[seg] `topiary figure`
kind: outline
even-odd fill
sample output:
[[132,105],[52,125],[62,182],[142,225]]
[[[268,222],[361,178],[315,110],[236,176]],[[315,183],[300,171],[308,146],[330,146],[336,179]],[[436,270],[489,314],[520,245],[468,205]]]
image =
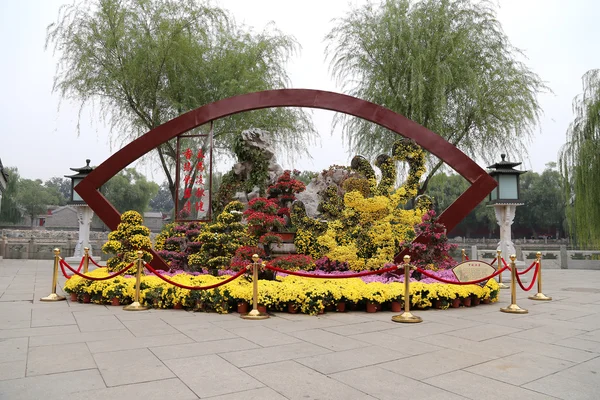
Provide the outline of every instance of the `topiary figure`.
[[[303,225],[303,230],[298,229],[296,244],[298,250],[310,255],[317,259],[325,255],[332,260],[347,263],[352,270],[377,269],[391,261],[399,249],[399,244],[407,239],[413,232],[413,228],[420,220],[425,211],[422,207],[412,210],[405,210],[401,207],[417,194],[419,180],[424,171],[424,151],[411,140],[403,139],[395,143],[391,156],[383,155],[377,157],[375,165],[380,169],[382,177],[378,183],[373,168],[364,157],[357,156],[352,159],[351,167],[356,174],[341,186],[347,190],[341,194],[332,190],[328,193],[331,204],[336,204],[332,214],[335,218],[325,222],[320,222],[306,216],[301,206],[294,207],[292,217],[298,219]],[[396,164],[399,160],[409,163],[409,175],[406,182],[400,188],[393,190],[397,175]]]
[[246,231],[246,226],[241,223],[243,216],[241,211],[244,207],[242,203],[238,201],[234,201],[229,203],[217,217],[216,222],[203,225],[196,239],[199,244],[198,252],[189,255],[187,261],[190,268],[199,271],[206,268],[216,276],[218,269],[229,269],[231,260],[238,248],[248,242],[248,235]]
[[200,232],[201,228],[203,224],[198,222],[182,222],[180,223],[172,223],[166,225],[156,239],[155,249],[157,250],[158,255],[162,257],[169,266],[171,270],[189,270],[187,259],[189,255],[198,252],[201,244],[195,241]]
[[[152,256],[149,252],[152,246],[150,238],[150,229],[142,225],[144,220],[141,215],[135,211],[127,211],[121,215],[121,221],[116,230],[109,233],[108,240],[102,247],[102,252],[115,255],[107,261],[107,267],[108,271],[113,272],[120,271],[132,262],[137,261],[137,250],[143,251],[142,259],[147,262],[152,261]],[[132,274],[137,271],[137,267],[133,266],[127,273]]]

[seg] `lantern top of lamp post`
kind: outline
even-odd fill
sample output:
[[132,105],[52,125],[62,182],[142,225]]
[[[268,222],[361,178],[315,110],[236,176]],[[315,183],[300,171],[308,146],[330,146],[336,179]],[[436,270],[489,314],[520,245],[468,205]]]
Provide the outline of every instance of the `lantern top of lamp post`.
[[89,174],[94,168],[90,166],[91,159],[86,159],[86,166],[85,166],[78,168],[69,168],[73,171],[77,172],[77,174],[71,175],[65,175],[66,178],[83,178]]
[[521,162],[513,162],[505,160],[507,154],[501,154],[502,160],[492,165],[487,167],[487,168],[495,170],[490,172],[491,175],[500,174],[515,174],[519,175],[528,172],[524,171],[516,170],[513,168],[522,164]]

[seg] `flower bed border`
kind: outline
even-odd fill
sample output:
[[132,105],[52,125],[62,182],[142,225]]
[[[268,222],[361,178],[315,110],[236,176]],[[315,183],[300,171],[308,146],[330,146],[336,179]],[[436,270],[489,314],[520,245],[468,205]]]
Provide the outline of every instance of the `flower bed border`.
[[[287,311],[290,304],[294,304],[299,312],[315,315],[342,302],[348,303],[347,309],[362,309],[367,302],[386,304],[404,301],[404,283],[365,282],[359,278],[339,279],[313,279],[288,276],[272,281],[259,280],[259,303],[275,311]],[[252,302],[252,284],[243,277],[220,287],[201,291],[193,291],[182,289],[166,283],[154,275],[142,276],[140,302],[144,305],[155,308],[182,308],[226,313],[235,309],[239,302]],[[411,308],[421,309],[434,308],[448,309],[455,298],[463,299],[478,298],[484,303],[497,301],[499,291],[497,281],[490,279],[485,286],[411,282]],[[82,299],[84,295],[89,295],[93,303],[109,305],[116,296],[122,304],[129,304],[133,299],[135,278],[127,276],[104,281],[90,281],[77,276],[66,281],[64,292],[77,294],[78,299]],[[217,277],[210,275],[190,275],[185,273],[174,275],[171,280],[191,286],[213,284],[226,279],[228,275]],[[91,271],[90,275],[100,277],[108,275],[104,268]]]

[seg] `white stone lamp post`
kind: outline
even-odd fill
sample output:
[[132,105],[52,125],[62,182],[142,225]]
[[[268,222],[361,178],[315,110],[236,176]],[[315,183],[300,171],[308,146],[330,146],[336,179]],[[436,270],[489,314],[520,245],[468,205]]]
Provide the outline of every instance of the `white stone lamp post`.
[[[500,229],[500,241],[496,249],[501,251],[501,255],[506,261],[511,255],[516,253],[514,244],[511,238],[511,228],[514,219],[517,206],[525,204],[520,200],[519,179],[520,175],[528,171],[515,170],[514,168],[522,163],[505,161],[506,154],[501,154],[502,161],[487,167],[493,170],[488,173],[498,182],[498,186],[490,193],[488,206],[494,206],[496,219]],[[517,267],[521,267],[525,264],[521,261],[516,261]],[[502,280],[507,282],[510,281],[510,276],[506,273],[506,279]],[[500,269],[503,265],[500,261],[496,266]],[[501,287],[507,287],[501,282],[499,282]]]
[[79,168],[70,168],[71,170],[76,172],[76,174],[67,176],[65,175],[66,178],[70,178],[72,180],[71,189],[71,196],[68,205],[74,208],[77,212],[79,227],[79,234],[73,257],[68,257],[66,261],[80,261],[84,254],[84,248],[88,246],[90,257],[92,254],[92,247],[89,241],[91,221],[94,214],[92,210],[79,195],[74,189],[76,185],[80,183],[93,169],[90,165],[90,159],[86,159],[86,166]]

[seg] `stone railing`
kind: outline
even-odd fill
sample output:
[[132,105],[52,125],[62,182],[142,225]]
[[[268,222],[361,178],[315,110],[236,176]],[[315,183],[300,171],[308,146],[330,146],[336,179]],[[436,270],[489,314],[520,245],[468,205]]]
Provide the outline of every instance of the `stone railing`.
[[[567,245],[549,245],[522,244],[515,245],[515,249],[517,260],[524,261],[528,266],[535,258],[538,251],[542,252],[542,264],[544,268],[555,269],[600,269],[600,250],[568,250]],[[484,244],[467,246],[459,244],[459,249],[464,248],[468,256],[472,259],[478,259],[483,261],[490,262],[496,257],[496,250],[495,246]],[[508,256],[503,254],[503,258],[508,261]]]
[[[62,258],[73,256],[78,240],[78,231],[23,230],[5,229],[0,232],[0,259],[51,259],[54,257],[53,252],[53,248],[60,248]],[[102,253],[101,248],[107,240],[108,232],[90,232],[90,244],[94,258],[98,260],[105,260],[111,256]],[[151,239],[155,239],[156,233],[151,233]]]

